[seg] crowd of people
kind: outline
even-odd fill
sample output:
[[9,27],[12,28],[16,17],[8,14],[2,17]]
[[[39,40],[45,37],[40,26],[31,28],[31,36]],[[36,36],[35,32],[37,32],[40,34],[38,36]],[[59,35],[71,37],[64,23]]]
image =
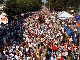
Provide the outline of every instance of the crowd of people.
[[[35,12],[35,14],[32,14],[34,15],[28,17],[25,19],[25,23],[23,23],[23,25],[17,21],[17,23],[14,22],[14,21],[9,25],[7,25],[11,27],[7,28],[7,30],[6,27],[7,26],[3,26],[4,28],[3,30],[0,30],[5,32],[5,30],[4,30],[5,28],[7,32],[8,31],[7,33],[6,31],[7,35],[3,38],[5,40],[6,38],[6,41],[8,44],[7,39],[11,42],[14,41],[14,42],[8,45],[6,43],[5,49],[4,47],[2,52],[1,50],[0,57],[3,60],[79,60],[80,58],[78,43],[79,41],[78,31],[76,27],[76,25],[75,18],[73,18],[65,20],[61,20],[57,18],[57,13],[55,12],[54,14],[52,13],[49,14],[49,13],[42,10],[40,11]],[[75,42],[73,41],[72,36],[69,36],[66,32],[65,26],[66,27],[72,30],[73,32],[74,30],[75,36],[74,34],[75,38]],[[21,43],[16,43],[16,39],[19,42]],[[19,38],[23,36],[23,39]],[[23,28],[25,25],[25,29]],[[3,34],[2,32],[1,36]],[[17,29],[19,30],[16,30]],[[22,34],[24,35],[21,35]]]
[[16,41],[18,44],[21,43],[23,37],[22,33],[23,35],[23,32],[25,29],[21,21],[22,20],[12,20],[11,22],[7,24],[1,23],[0,28],[0,51],[4,50],[2,49],[9,45],[11,45]]

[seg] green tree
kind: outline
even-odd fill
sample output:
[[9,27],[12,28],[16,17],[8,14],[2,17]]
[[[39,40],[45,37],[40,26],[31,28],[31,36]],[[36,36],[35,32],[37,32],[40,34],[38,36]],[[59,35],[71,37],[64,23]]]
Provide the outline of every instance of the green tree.
[[3,2],[3,0],[0,0],[0,4],[4,3]]
[[39,10],[41,5],[39,1],[37,0],[11,0],[7,1],[6,5],[6,9],[5,7],[4,10],[9,16],[9,14],[16,15],[21,15],[19,14],[24,13],[30,11],[34,11]]
[[56,8],[60,8],[64,10],[70,9],[68,8],[71,7],[71,9],[75,9],[74,10],[79,8],[80,0],[46,0],[48,1],[46,5],[49,6],[49,4],[51,9]]

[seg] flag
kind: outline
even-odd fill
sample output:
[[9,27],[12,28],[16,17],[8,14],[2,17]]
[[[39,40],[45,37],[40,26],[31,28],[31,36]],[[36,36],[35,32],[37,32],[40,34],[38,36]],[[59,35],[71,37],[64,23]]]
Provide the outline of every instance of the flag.
[[76,43],[76,40],[74,31],[73,31],[70,29],[66,27],[65,26],[65,30],[67,34],[71,37],[72,36],[73,43]]
[[77,15],[76,18],[76,22],[77,24],[80,19],[80,15]]
[[69,28],[65,27],[64,30],[65,28],[66,33],[70,36],[71,31],[72,32]]
[[77,15],[76,18],[76,24],[77,28],[80,28],[80,15]]

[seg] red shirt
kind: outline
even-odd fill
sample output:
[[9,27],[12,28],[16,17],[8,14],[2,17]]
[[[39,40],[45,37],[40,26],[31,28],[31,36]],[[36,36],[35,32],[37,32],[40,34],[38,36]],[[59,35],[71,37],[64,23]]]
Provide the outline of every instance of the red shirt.
[[63,56],[62,58],[61,56],[60,60],[64,60]]
[[73,46],[70,46],[70,50],[73,51]]
[[55,51],[57,50],[57,46],[54,45],[52,48],[52,50],[56,50]]

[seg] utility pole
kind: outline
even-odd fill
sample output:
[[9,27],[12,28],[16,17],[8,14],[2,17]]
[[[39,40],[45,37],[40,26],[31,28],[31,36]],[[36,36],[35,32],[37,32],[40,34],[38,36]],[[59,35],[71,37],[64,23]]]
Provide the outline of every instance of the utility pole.
[[78,30],[79,38],[79,47],[80,45],[80,30]]
[[50,11],[50,0],[49,1],[49,13]]
[[80,14],[80,1],[79,3],[79,16]]
[[[79,38],[79,47],[78,45],[79,50],[78,51],[80,56],[80,30],[78,30]],[[79,58],[80,60],[80,57]]]
[[[80,29],[79,29],[79,46],[80,46]],[[80,15],[80,4],[79,4],[79,15]],[[79,2],[80,3],[80,2]]]

